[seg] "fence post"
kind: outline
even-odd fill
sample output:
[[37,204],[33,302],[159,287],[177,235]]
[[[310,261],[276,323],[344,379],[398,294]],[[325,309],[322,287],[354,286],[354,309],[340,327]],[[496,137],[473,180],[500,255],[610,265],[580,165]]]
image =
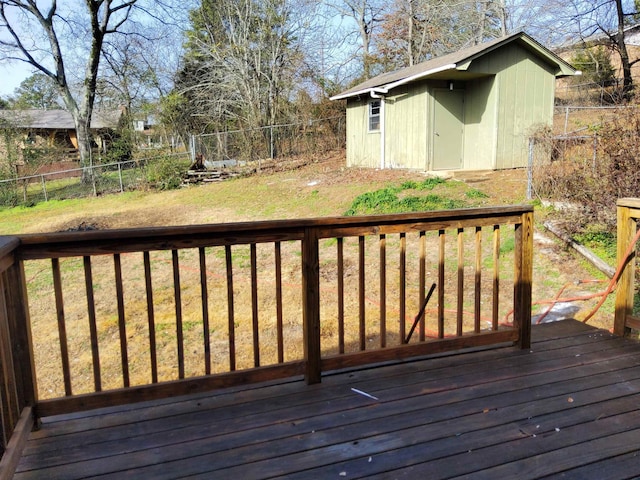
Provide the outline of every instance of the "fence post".
[[41,181],[44,195],[45,201],[46,202],[48,201],[48,197],[46,188],[46,184],[44,175],[41,175]]
[[598,140],[597,133],[594,134],[593,143],[593,161],[592,170],[595,175],[597,163],[597,152]]
[[269,130],[270,128],[270,159],[273,160],[274,158],[274,142],[273,129],[273,125],[270,125]]
[[123,180],[122,175],[121,162],[118,162],[118,172],[119,176],[120,188],[121,193],[124,191],[123,186]]
[[304,232],[302,243],[302,280],[303,302],[303,334],[305,366],[305,379],[308,384],[321,383],[321,356],[320,333],[320,286],[318,240],[318,230],[309,226]]

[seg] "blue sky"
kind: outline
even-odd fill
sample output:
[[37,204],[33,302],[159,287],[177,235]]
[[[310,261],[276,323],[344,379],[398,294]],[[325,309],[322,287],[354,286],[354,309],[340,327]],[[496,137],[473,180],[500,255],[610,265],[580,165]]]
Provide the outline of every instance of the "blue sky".
[[13,62],[9,64],[0,64],[0,96],[5,97],[13,93],[23,80],[31,75],[32,68],[21,62]]

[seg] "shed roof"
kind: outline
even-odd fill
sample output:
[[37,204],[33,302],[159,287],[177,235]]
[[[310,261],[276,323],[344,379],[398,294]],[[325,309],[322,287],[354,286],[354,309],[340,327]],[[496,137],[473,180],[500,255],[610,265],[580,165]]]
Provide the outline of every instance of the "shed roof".
[[[71,113],[65,110],[50,110],[28,109],[26,110],[0,110],[0,119],[4,119],[13,126],[18,128],[48,130],[65,129],[75,129],[75,125]],[[91,121],[90,129],[114,129],[118,127],[122,114],[121,109],[106,111],[94,111]]]
[[473,61],[509,43],[516,42],[546,62],[556,67],[556,77],[576,75],[581,73],[557,55],[539,43],[523,31],[514,34],[467,48],[408,67],[379,75],[330,98],[334,100],[343,99],[373,92],[386,93],[392,88],[447,72],[459,72],[466,71]]

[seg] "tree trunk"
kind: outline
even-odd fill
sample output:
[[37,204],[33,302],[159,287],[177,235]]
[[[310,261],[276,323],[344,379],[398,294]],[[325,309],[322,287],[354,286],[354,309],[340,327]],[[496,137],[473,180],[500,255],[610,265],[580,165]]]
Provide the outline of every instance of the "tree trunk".
[[624,14],[622,0],[616,0],[616,5],[618,24],[618,31],[616,37],[616,44],[620,57],[623,74],[623,88],[622,95],[624,100],[628,100],[633,89],[633,81],[631,71],[631,66],[625,41],[624,24]]
[[89,128],[89,121],[83,117],[78,117],[75,122],[76,128],[76,132],[80,157],[80,162],[82,169],[82,183],[90,183],[93,178],[91,142],[91,136]]

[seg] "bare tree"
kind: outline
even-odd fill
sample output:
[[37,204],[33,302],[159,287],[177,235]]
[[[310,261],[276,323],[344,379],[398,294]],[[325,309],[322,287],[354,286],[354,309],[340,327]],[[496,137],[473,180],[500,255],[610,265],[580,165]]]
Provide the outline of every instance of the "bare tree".
[[546,6],[549,11],[553,11],[553,21],[556,31],[562,32],[562,38],[554,38],[554,43],[562,43],[566,45],[582,44],[581,47],[603,45],[618,57],[621,65],[623,84],[621,92],[624,99],[628,99],[633,89],[633,79],[631,73],[631,67],[640,60],[639,58],[631,58],[626,42],[627,28],[637,23],[639,14],[638,3],[634,0],[600,0],[596,1],[574,0],[565,1],[557,0],[550,0]]
[[373,52],[374,34],[378,24],[383,20],[387,3],[381,0],[328,0],[327,5],[336,11],[343,17],[348,18],[353,21],[358,33],[363,73],[364,78],[369,78],[372,74],[372,66],[374,58]]
[[388,68],[395,68],[412,65],[434,57],[503,35],[505,31],[506,8],[502,2],[493,0],[396,0],[384,18],[377,44],[377,51],[381,62]]
[[[91,158],[90,120],[93,113],[102,55],[107,39],[115,35],[130,33],[124,29],[138,13],[152,19],[152,10],[144,8],[151,5],[155,10],[164,4],[147,0],[83,0],[81,9],[74,5],[59,3],[55,0],[50,0],[46,6],[44,1],[30,0],[0,0],[0,60],[25,62],[53,80],[66,107],[73,117],[77,134],[81,162],[84,166],[89,165]],[[84,59],[84,66],[77,90],[69,67],[78,59],[79,53]]]
[[96,105],[104,104],[114,108],[123,104],[130,113],[141,106],[144,101],[164,94],[164,88],[161,80],[156,73],[156,64],[149,55],[147,45],[136,37],[116,37],[116,42],[105,45],[103,56],[104,60],[101,67],[101,74],[98,83]]
[[258,2],[254,0],[224,0],[216,2],[206,1],[192,13],[192,28],[188,33],[187,53],[178,88],[210,120],[220,126],[231,121],[239,128],[257,128],[275,123],[283,110],[283,105],[288,99],[294,76],[301,64],[301,55],[295,40],[295,25],[291,24],[292,3],[281,0],[269,0]]

